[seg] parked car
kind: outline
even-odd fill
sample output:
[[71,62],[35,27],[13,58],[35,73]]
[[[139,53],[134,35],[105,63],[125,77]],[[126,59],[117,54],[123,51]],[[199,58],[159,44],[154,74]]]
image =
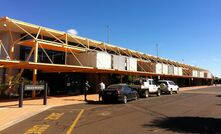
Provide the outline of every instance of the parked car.
[[161,91],[164,92],[171,94],[173,94],[173,92],[178,93],[179,91],[179,86],[174,83],[173,81],[167,80],[159,80],[158,83],[159,86]]
[[138,99],[138,95],[137,91],[136,91],[132,89],[126,84],[115,84],[108,86],[103,92],[102,96],[102,100],[105,102],[110,101],[117,101],[125,103],[127,103],[128,100],[136,100]]
[[147,98],[148,96],[149,98],[149,94],[157,94],[155,95],[159,96],[161,95],[161,91],[156,82],[152,79],[144,78],[145,79],[140,79],[134,82],[134,85],[130,85],[130,87],[136,90],[139,94],[139,96]]

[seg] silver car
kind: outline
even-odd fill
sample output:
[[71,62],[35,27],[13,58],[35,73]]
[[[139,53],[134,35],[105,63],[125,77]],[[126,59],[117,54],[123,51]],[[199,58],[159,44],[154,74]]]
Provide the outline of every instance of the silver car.
[[167,80],[159,80],[158,83],[159,87],[162,92],[167,92],[165,93],[173,94],[173,92],[178,93],[179,91],[179,86],[174,83],[173,81]]

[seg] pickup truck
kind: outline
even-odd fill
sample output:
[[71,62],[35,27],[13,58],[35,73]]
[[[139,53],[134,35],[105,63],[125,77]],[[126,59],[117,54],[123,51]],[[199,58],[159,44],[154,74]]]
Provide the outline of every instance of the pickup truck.
[[144,78],[134,82],[134,85],[130,85],[131,88],[137,91],[140,97],[145,97],[145,98],[149,97],[149,94],[157,94],[155,95],[159,96],[161,95],[161,91],[159,87],[153,79]]

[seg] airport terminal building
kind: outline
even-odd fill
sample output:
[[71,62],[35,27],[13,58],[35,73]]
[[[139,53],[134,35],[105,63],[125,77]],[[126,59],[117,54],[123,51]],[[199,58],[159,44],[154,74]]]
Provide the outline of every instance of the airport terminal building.
[[213,78],[212,74],[208,70],[178,62],[158,57],[121,47],[73,35],[60,31],[20,21],[6,17],[2,17],[0,20],[0,82],[3,83],[15,81],[15,83],[22,78],[29,80],[34,84],[36,84],[40,81],[46,81],[49,85],[51,94],[60,94],[71,93],[76,94],[81,92],[81,86],[87,79],[91,85],[91,92],[96,92],[97,86],[100,81],[102,81],[107,85],[115,83],[125,83],[139,77],[147,77],[155,79],[169,79],[174,81],[181,86],[187,86],[212,84]]

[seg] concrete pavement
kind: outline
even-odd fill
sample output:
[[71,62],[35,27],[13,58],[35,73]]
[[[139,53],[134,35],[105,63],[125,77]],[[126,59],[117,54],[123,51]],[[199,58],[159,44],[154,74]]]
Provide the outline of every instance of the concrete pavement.
[[[33,116],[50,108],[58,106],[63,106],[68,105],[85,103],[83,95],[79,95],[77,96],[72,96],[54,97],[49,97],[48,100],[48,105],[43,105],[43,100],[42,98],[31,100],[25,100],[24,103],[23,108],[18,108],[18,100],[10,101],[0,102],[0,131],[8,127],[17,123]],[[86,97],[90,100],[94,100],[97,101],[98,99],[98,95],[96,94],[94,95],[89,95]]]
[[[47,106],[42,105],[42,99],[29,100],[25,100],[24,103],[24,107],[22,108],[18,108],[18,101],[0,102],[0,131],[15,124],[33,116],[46,110],[53,107],[59,106],[63,106],[68,105],[85,103],[83,95],[77,95],[79,96],[75,96],[55,97],[49,97]],[[202,88],[206,88],[209,86],[201,86],[199,87],[192,87],[180,88],[181,91],[185,91],[190,90]],[[94,95],[90,95],[88,96],[88,100],[98,101],[98,95],[96,94]]]

